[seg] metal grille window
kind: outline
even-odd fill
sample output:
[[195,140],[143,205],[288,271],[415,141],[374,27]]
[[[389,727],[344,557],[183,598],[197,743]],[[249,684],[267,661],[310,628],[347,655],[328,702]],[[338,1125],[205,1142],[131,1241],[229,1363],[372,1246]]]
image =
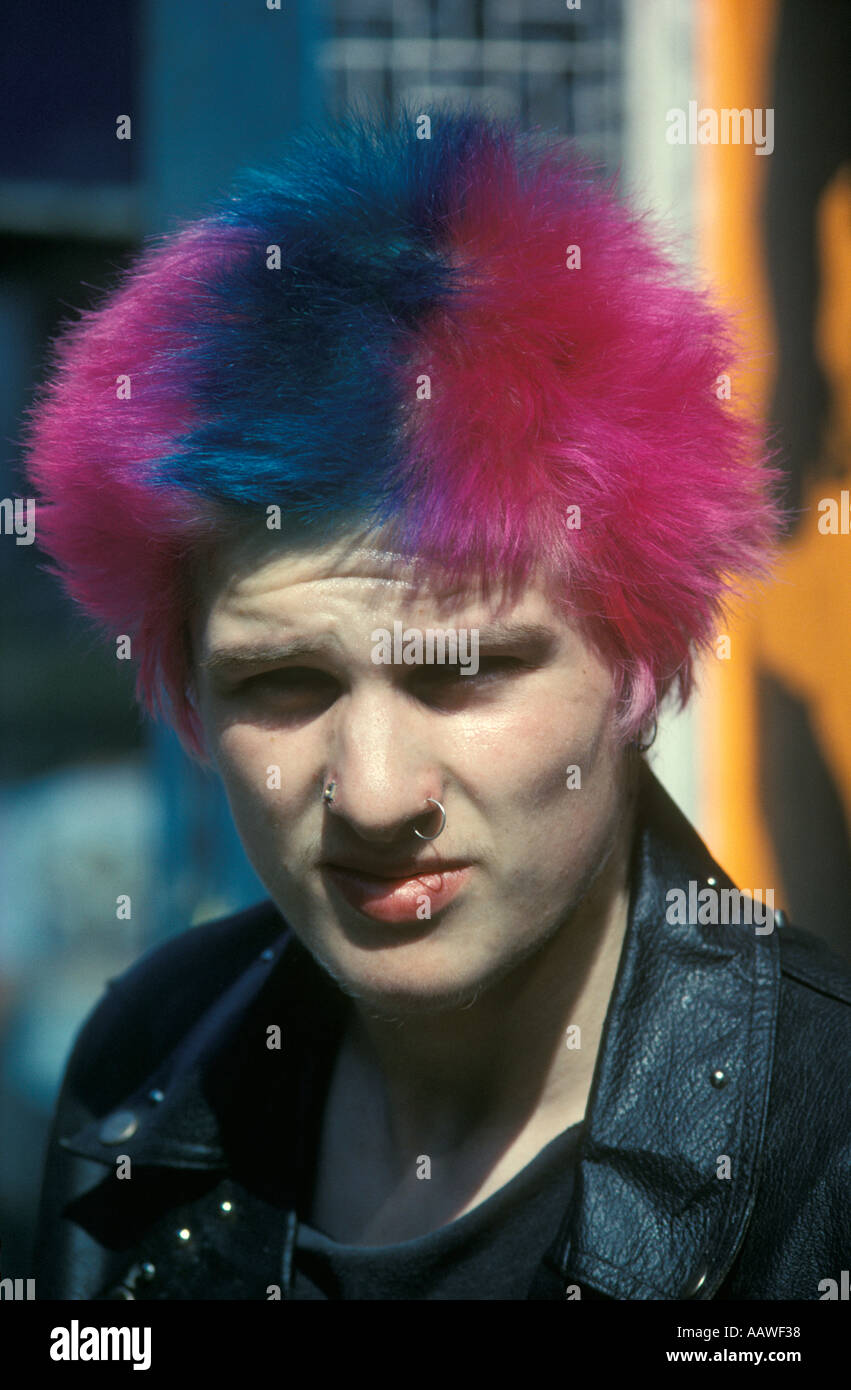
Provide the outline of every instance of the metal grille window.
[[325,37],[318,54],[327,107],[332,113],[349,101],[409,101],[427,108],[430,101],[478,100],[498,115],[519,116],[525,125],[542,125],[575,137],[590,155],[612,169],[621,161],[622,0],[595,0],[572,10],[561,0],[324,0]]

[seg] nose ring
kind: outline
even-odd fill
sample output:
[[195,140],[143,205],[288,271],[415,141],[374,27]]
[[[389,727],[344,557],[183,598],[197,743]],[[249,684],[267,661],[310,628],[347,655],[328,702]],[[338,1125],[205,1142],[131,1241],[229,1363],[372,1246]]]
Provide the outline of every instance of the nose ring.
[[437,838],[442,832],[445,827],[446,821],[446,813],[442,804],[435,799],[430,797],[425,799],[436,807],[441,811],[442,820],[439,830],[433,835],[425,835],[415,828],[413,834],[424,840],[432,840]]
[[[414,834],[424,840],[433,840],[439,837],[445,828],[446,820],[446,812],[442,804],[436,799],[430,797],[425,800],[439,809],[442,818],[439,829],[432,835],[426,835],[415,828]],[[334,802],[337,785],[336,780],[331,780],[324,788],[322,795],[323,803],[330,806]]]

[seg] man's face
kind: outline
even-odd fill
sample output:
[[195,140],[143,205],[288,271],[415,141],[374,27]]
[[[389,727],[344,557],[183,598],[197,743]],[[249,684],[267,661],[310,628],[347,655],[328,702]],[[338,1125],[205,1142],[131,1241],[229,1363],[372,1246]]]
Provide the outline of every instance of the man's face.
[[[498,610],[475,595],[415,592],[402,565],[384,553],[332,543],[321,549],[283,547],[264,541],[225,549],[203,581],[194,632],[198,702],[210,752],[223,778],[238,831],[257,873],[298,937],[347,992],[389,1015],[444,1009],[471,1000],[541,948],[583,902],[617,839],[626,805],[627,757],[613,732],[613,679],[600,659],[537,586]],[[458,634],[461,661],[452,667],[428,660],[428,630]],[[420,664],[373,658],[417,653],[411,629],[423,635]],[[434,840],[419,839],[440,829],[441,816],[429,796],[445,807],[445,828]],[[321,795],[332,778],[337,791],[330,807]],[[391,639],[381,653],[378,630]]]

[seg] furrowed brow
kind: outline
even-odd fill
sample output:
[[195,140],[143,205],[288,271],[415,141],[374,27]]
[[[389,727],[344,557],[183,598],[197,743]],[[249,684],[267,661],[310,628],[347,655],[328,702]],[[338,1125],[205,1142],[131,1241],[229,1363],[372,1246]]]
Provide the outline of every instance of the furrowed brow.
[[[264,666],[287,660],[327,655],[327,644],[312,637],[299,637],[283,643],[269,644],[240,644],[216,647],[199,662],[199,668],[211,674],[244,666]],[[519,645],[533,645],[543,653],[551,647],[557,636],[549,627],[539,624],[489,624],[481,628],[469,627],[465,629],[434,623],[419,629],[425,632],[429,630],[478,632],[479,646],[496,649]],[[331,645],[337,646],[335,639],[331,637]]]
[[326,649],[325,645],[314,638],[305,637],[279,643],[224,645],[213,649],[199,663],[200,668],[210,673],[242,666],[261,666],[283,660],[321,655]]
[[556,633],[546,625],[530,623],[528,624],[491,624],[468,630],[477,631],[480,646],[498,647],[522,644],[529,644],[543,647],[552,644],[556,639]]

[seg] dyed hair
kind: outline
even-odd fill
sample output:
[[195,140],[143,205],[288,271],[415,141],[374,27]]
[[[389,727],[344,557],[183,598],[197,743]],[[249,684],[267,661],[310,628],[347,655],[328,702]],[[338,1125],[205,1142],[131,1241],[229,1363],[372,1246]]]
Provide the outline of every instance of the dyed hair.
[[301,128],[274,167],[246,171],[206,215],[150,242],[103,303],[63,327],[28,423],[28,475],[38,500],[38,535],[73,598],[111,632],[133,635],[141,702],[173,723],[189,751],[204,757],[189,641],[192,561],[248,521],[265,527],[267,507],[279,505],[287,527],[310,535],[353,520],[382,528],[391,549],[416,556],[421,573],[455,583],[522,588],[537,570],[566,612],[579,618],[614,672],[620,733],[632,738],[670,690],[688,699],[696,653],[714,638],[732,578],[764,575],[778,516],[767,486],[774,477],[754,423],[718,398],[717,378],[737,363],[729,322],[672,262],[644,216],[629,210],[569,143],[471,109],[433,113],[429,133],[404,106],[396,116],[349,111],[337,125]]

